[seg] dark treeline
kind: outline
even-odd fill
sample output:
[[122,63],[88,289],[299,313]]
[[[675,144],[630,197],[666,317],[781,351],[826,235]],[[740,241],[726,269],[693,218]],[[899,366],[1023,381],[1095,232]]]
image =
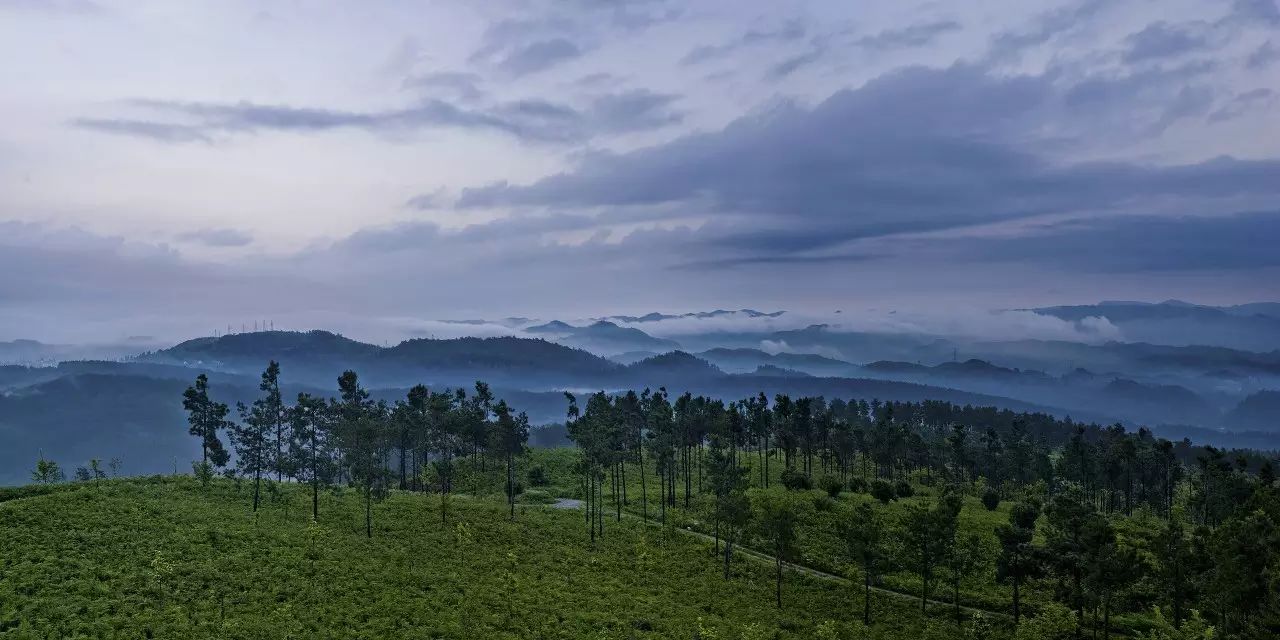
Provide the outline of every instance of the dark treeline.
[[[521,454],[528,440],[529,422],[525,413],[517,413],[503,400],[496,401],[487,384],[478,381],[470,395],[463,389],[432,391],[420,384],[408,390],[405,399],[390,403],[372,400],[354,371],[344,372],[337,380],[339,396],[326,399],[302,392],[291,405],[282,398],[279,384],[280,366],[273,360],[261,376],[261,396],[250,405],[238,404],[239,422],[228,420],[229,407],[210,398],[207,377],[201,374],[183,396],[191,434],[201,440],[202,458],[194,464],[196,475],[207,481],[220,468],[226,476],[253,479],[253,511],[258,511],[264,479],[293,480],[310,486],[312,497],[312,518],[319,518],[319,496],[322,489],[332,485],[347,485],[358,489],[364,498],[366,535],[372,537],[373,504],[393,488],[415,491],[435,491],[441,493],[441,519],[448,520],[448,498],[455,476],[455,459],[461,456],[473,458],[478,465],[497,464],[506,465],[508,498],[514,516],[515,458]],[[234,466],[221,438],[225,433],[235,453]]]
[[[733,545],[748,537],[777,561],[778,606],[782,606],[782,563],[794,560],[796,537],[805,535],[787,490],[823,489],[834,499],[844,490],[869,494],[882,504],[913,495],[913,484],[932,487],[937,500],[909,502],[896,519],[867,502],[849,512],[840,534],[848,543],[847,563],[861,571],[868,600],[877,577],[895,565],[919,576],[921,608],[926,610],[932,588],[947,588],[960,621],[960,591],[990,566],[993,580],[1010,584],[1015,625],[1026,609],[1022,597],[1031,583],[1074,612],[1075,625],[1109,638],[1115,613],[1144,613],[1160,607],[1172,627],[1213,623],[1233,637],[1272,637],[1280,628],[1280,604],[1275,577],[1280,569],[1280,500],[1273,463],[1256,452],[1231,452],[1157,438],[1145,429],[1131,434],[1119,426],[1083,425],[1045,415],[956,406],[943,402],[891,403],[757,396],[734,402],[648,390],[592,394],[583,406],[568,393],[568,433],[582,452],[581,478],[591,539],[604,535],[606,515],[621,520],[624,505],[639,498],[639,516],[666,524],[669,509],[689,510],[710,499],[708,531],[723,548],[726,578]],[[988,532],[961,531],[958,521],[967,494],[992,511],[1004,500],[1013,500],[1008,523]],[[628,497],[627,473],[640,477],[642,495]],[[1128,520],[1140,517],[1142,536],[1121,532]],[[650,513],[651,492],[658,494],[658,512]],[[870,623],[870,604],[864,604],[864,618]]]

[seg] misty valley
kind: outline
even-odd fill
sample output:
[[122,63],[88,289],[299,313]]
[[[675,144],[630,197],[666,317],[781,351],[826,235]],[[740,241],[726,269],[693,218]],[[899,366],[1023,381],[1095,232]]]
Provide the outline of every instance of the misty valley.
[[[115,347],[8,343],[0,404],[2,502],[5,614],[15,630],[41,628],[66,637],[122,635],[246,637],[327,636],[341,629],[386,638],[409,626],[440,637],[590,635],[611,629],[621,637],[1072,637],[1077,633],[1165,638],[1264,637],[1278,615],[1268,574],[1280,561],[1280,492],[1275,481],[1280,354],[1209,344],[1021,339],[1005,341],[855,330],[835,323],[785,328],[786,313],[745,310],[547,322],[528,319],[458,323],[466,327],[504,326],[502,337],[415,338],[384,347],[324,331],[248,330],[94,360]],[[1141,336],[1152,321],[1168,336],[1177,317],[1190,342],[1213,342],[1206,323],[1280,328],[1280,317],[1180,304],[1111,304],[1076,318],[1058,308],[1032,311],[1071,324],[1104,322]],[[87,571],[113,595],[54,587],[84,581]],[[345,583],[383,595],[352,601],[332,588]],[[305,612],[270,607],[281,602],[306,603]],[[95,533],[90,547],[75,541],[79,531]],[[59,559],[66,548],[79,548],[74,564]],[[615,571],[638,579],[598,582]]]

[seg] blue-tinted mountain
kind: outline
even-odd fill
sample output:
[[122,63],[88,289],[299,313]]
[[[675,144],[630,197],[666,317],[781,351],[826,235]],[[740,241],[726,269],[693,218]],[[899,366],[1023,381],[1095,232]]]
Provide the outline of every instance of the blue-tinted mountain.
[[758,349],[748,348],[716,348],[696,353],[697,356],[728,372],[750,372],[761,366],[775,367],[794,370],[817,376],[846,376],[855,374],[857,367],[851,363],[815,354],[797,353],[781,353],[771,354]]
[[[1280,391],[1274,390],[1265,390],[1251,394],[1245,398],[1226,415],[1225,422],[1231,429],[1252,430],[1274,433],[1280,433]],[[1280,450],[1280,441],[1276,441],[1273,445]]]
[[810,374],[805,372],[793,369],[789,369],[773,365],[759,365],[754,371],[746,373],[740,375],[756,377],[789,377],[810,378],[815,377]]
[[648,351],[661,352],[679,348],[680,344],[672,340],[654,337],[639,329],[620,326],[612,322],[601,320],[585,326],[575,326],[559,321],[554,321],[528,328],[526,332],[543,335],[556,342],[604,355],[638,351]]
[[745,308],[734,311],[719,309],[713,311],[699,312],[691,312],[679,314],[668,314],[653,312],[639,316],[617,315],[608,317],[608,319],[629,323],[651,322],[681,318],[693,318],[704,319],[721,317],[739,314],[752,318],[760,318],[764,317],[775,318],[784,315],[786,311],[763,312],[752,309]]

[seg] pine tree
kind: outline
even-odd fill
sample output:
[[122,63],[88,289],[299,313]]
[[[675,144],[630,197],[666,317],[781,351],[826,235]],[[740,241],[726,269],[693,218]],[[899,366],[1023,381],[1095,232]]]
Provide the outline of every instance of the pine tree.
[[387,412],[385,405],[371,401],[368,392],[360,386],[357,373],[347,370],[338,379],[340,398],[332,403],[337,414],[338,427],[337,431],[343,443],[344,463],[352,479],[361,486],[365,504],[365,520],[366,536],[372,538],[372,502],[386,494],[388,475],[385,462],[389,447],[386,430]]
[[972,532],[957,536],[943,564],[947,570],[951,583],[954,615],[957,626],[961,625],[963,620],[961,612],[960,594],[964,583],[980,573],[989,563],[992,555],[987,539]]
[[241,419],[240,423],[232,423],[229,427],[229,439],[236,453],[236,470],[241,476],[253,477],[253,512],[257,512],[260,502],[260,491],[262,474],[271,468],[269,449],[272,445],[273,425],[269,416],[262,414],[260,400],[248,407],[241,403],[237,405]]
[[529,435],[529,423],[527,415],[523,413],[513,416],[510,408],[504,400],[499,400],[493,410],[496,418],[494,424],[492,449],[504,457],[506,465],[506,490],[510,511],[510,515],[513,520],[516,513],[514,509],[516,493],[515,466],[515,458],[523,454]]
[[219,432],[228,428],[231,424],[226,418],[230,408],[225,404],[216,402],[209,397],[208,378],[204,373],[197,376],[194,386],[187,388],[184,394],[183,407],[188,413],[189,433],[200,438],[202,453],[201,466],[224,467],[228,462],[230,457],[218,436]]
[[319,488],[331,482],[335,472],[334,455],[332,448],[332,413],[324,400],[301,392],[290,412],[290,444],[288,452],[292,474],[310,485],[312,494],[313,520],[318,520]]
[[778,608],[782,607],[782,577],[783,566],[791,557],[794,551],[798,516],[789,496],[782,491],[767,490],[756,493],[752,519],[755,524],[757,535],[768,544],[775,558],[776,578],[776,600]]
[[870,502],[862,502],[854,510],[851,519],[844,524],[843,532],[850,559],[860,566],[863,577],[864,594],[863,621],[864,625],[871,625],[871,588],[881,571],[887,556],[884,549],[886,534],[885,525],[880,515]]
[[1039,574],[1040,565],[1036,549],[1032,543],[1034,537],[1036,522],[1040,513],[1040,506],[1037,501],[1015,503],[1011,509],[1008,524],[999,525],[995,531],[1000,547],[996,572],[997,580],[1008,579],[1012,585],[1013,618],[1015,626],[1019,623],[1021,615],[1020,587],[1026,579]]

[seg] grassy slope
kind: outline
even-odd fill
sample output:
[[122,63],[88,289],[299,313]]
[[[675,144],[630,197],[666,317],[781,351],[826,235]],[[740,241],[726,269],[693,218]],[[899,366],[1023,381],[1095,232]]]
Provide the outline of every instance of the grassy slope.
[[267,505],[256,519],[249,514],[248,487],[218,480],[206,489],[187,477],[80,484],[0,503],[0,638],[86,637],[229,638],[644,638],[807,638],[816,635],[818,625],[837,621],[844,637],[950,638],[956,629],[944,620],[922,620],[909,602],[876,601],[878,624],[868,631],[846,626],[862,605],[856,593],[840,585],[791,574],[784,588],[785,609],[774,608],[772,574],[767,566],[739,561],[732,579],[725,582],[705,543],[674,534],[668,538],[634,520],[608,524],[605,538],[594,547],[586,541],[581,512],[524,505],[511,523],[501,502],[486,498],[456,498],[451,526],[440,525],[437,497],[398,493],[376,506],[374,539],[363,538],[362,506],[354,494],[323,496],[320,525],[309,525],[308,497],[295,486]]
[[[793,493],[800,517],[796,563],[860,581],[859,568],[848,566],[846,546],[839,534],[840,527],[859,503],[873,501],[868,494],[845,492],[833,501],[818,489]],[[968,580],[961,589],[961,604],[994,612],[1011,612],[1011,585],[995,582],[996,526],[1008,522],[1010,502],[1002,501],[995,511],[988,511],[975,496],[966,496],[960,519],[960,533],[978,533],[987,542],[989,561],[978,575]],[[580,479],[571,472],[577,453],[574,449],[539,449],[531,451],[523,467],[543,466],[552,485],[538,488],[563,497],[580,497]],[[689,511],[683,508],[683,476],[676,482],[677,506],[666,511],[672,525],[712,533],[713,496],[698,493],[698,478],[695,470],[691,482],[694,493]],[[916,477],[914,496],[875,507],[896,527],[912,504],[932,504],[936,499],[937,489],[921,484]],[[920,577],[909,567],[896,563],[880,580],[881,587],[901,593],[919,595]],[[1022,585],[1023,611],[1035,614],[1039,604],[1052,600],[1052,585],[1047,580]],[[1113,614],[1112,628],[1119,633],[1136,634],[1150,627],[1149,615],[1141,614]],[[623,511],[637,515],[642,512],[641,485],[635,464],[627,466],[627,504]],[[1137,516],[1117,519],[1117,526],[1131,538],[1154,535],[1154,525]],[[930,587],[930,600],[951,601],[952,589],[943,569],[938,567]],[[649,464],[647,479],[649,516],[656,519],[660,508],[657,475]],[[476,474],[467,479],[473,490],[501,491],[502,481],[498,476],[483,480]],[[758,460],[753,452],[743,457],[743,464],[752,467],[752,486],[759,483]],[[771,486],[781,486],[782,460],[770,461]],[[610,514],[614,508],[609,481],[605,480],[605,502]],[[945,616],[951,608],[940,604],[930,605],[931,615]],[[890,548],[901,542],[900,536],[890,535]],[[901,550],[891,548],[892,555],[901,556]],[[763,548],[757,540],[746,543]],[[814,460],[815,476],[821,475]]]

